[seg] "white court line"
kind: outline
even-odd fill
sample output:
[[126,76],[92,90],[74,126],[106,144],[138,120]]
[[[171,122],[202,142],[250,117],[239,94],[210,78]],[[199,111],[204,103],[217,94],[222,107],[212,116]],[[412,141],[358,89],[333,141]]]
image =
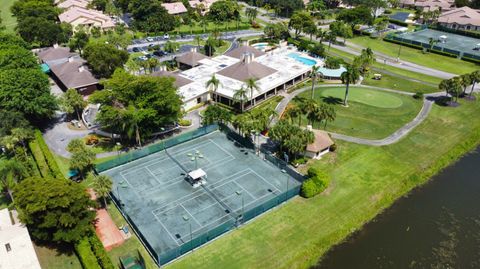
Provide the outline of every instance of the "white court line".
[[159,218],[154,214],[153,213],[154,217],[158,220],[156,221],[159,222],[166,231],[178,246],[180,246],[180,245],[177,240],[170,232]]
[[152,175],[150,176],[154,176],[153,177],[158,184],[161,184],[161,182],[159,182],[158,178],[154,175],[152,171],[150,169],[149,170],[147,166],[143,167]]
[[[247,193],[247,194],[251,196],[251,197],[256,199],[256,197],[254,196],[247,190],[241,185],[236,181],[234,181],[234,183]],[[245,174],[247,175],[250,173]]]
[[279,189],[270,183],[264,178],[253,170],[252,171],[252,172],[262,179],[264,181],[269,185],[273,187],[276,191],[281,192]]
[[199,221],[189,212],[191,211],[189,211],[180,203],[179,205],[186,211],[188,215],[190,215],[195,222],[201,227],[203,226],[199,223]]
[[210,141],[214,144],[219,148],[228,155],[235,158],[235,157],[228,152],[222,147],[216,143],[216,142],[211,139],[207,139]]

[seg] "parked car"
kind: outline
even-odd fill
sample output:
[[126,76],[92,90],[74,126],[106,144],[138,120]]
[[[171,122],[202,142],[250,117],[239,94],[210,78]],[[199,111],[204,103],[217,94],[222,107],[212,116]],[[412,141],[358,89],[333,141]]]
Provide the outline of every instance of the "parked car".
[[137,47],[135,47],[131,50],[134,52],[140,52],[140,49]]
[[167,33],[166,32],[163,36],[164,39],[169,39],[169,34]]
[[151,37],[147,37],[146,40],[149,42],[153,42],[154,40],[155,39]]
[[167,55],[167,53],[161,50],[157,50],[153,52],[153,55],[160,57],[162,57],[166,55]]

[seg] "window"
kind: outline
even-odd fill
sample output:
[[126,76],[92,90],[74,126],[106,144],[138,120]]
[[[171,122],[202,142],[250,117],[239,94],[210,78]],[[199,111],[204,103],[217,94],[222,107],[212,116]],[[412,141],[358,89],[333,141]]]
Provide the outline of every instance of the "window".
[[9,243],[8,243],[6,244],[5,245],[6,251],[9,252],[11,251],[11,247]]

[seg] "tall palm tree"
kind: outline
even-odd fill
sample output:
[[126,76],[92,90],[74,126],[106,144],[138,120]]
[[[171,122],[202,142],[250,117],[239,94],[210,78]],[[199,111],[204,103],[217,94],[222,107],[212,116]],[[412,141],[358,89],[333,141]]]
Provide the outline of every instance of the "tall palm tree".
[[446,95],[447,98],[449,93],[448,90],[449,87],[448,82],[449,84],[448,79],[445,79],[441,81],[438,86],[439,90],[444,91],[445,91]]
[[438,41],[431,37],[429,39],[429,52],[431,52],[433,48],[433,47]]
[[106,175],[100,175],[96,176],[93,176],[93,182],[92,186],[98,196],[99,197],[103,199],[103,203],[105,208],[107,207],[107,202],[106,198],[110,192],[112,188],[112,183],[113,185],[111,178]]
[[285,114],[291,123],[292,123],[294,119],[298,118],[301,119],[302,113],[302,112],[298,105],[293,105],[289,107],[288,107]]
[[142,146],[141,139],[139,124],[140,122],[140,118],[139,114],[137,110],[134,106],[130,106],[125,110],[123,112],[122,119],[123,121],[122,128],[129,138],[135,137],[135,141],[140,147]]
[[461,79],[458,75],[457,77],[450,78],[448,84],[449,85],[448,90],[451,95],[455,98],[455,102],[457,102],[459,96],[462,91],[462,84]]
[[480,81],[480,70],[476,70],[478,71],[475,71],[470,74],[472,82],[472,86],[471,90],[469,94],[471,96],[474,90],[475,86],[476,83]]
[[327,125],[327,124],[329,121],[332,122],[334,121],[336,117],[336,113],[335,108],[331,105],[323,105],[323,112],[325,117],[324,120],[325,120],[324,129],[326,129]]
[[9,197],[12,202],[14,201],[13,194],[13,188],[17,183],[28,175],[27,170],[23,164],[13,159],[0,159],[0,187],[8,192]]
[[317,79],[319,75],[318,72],[320,68],[320,67],[315,65],[311,67],[313,68],[312,69],[310,75],[312,81],[311,98],[312,100],[314,97],[314,91],[316,79]]
[[356,83],[360,76],[360,73],[357,67],[353,65],[347,64],[346,67],[346,71],[341,74],[341,78],[342,82],[346,85],[345,95],[343,104],[344,106],[348,106],[348,101],[349,87],[351,83]]
[[257,79],[255,78],[250,78],[245,81],[245,83],[246,87],[250,94],[251,106],[253,106],[255,105],[255,101],[253,98],[254,92],[260,90],[260,88],[257,83]]
[[298,106],[299,113],[298,122],[298,126],[301,126],[302,116],[306,114],[307,114],[306,100],[308,100],[305,98],[297,95],[293,100]]
[[244,102],[248,100],[247,91],[243,86],[240,89],[236,90],[233,96],[233,99],[234,103],[240,103],[241,109],[242,114],[244,111]]
[[[210,94],[211,98],[212,101],[213,99],[213,95],[218,89],[220,85],[220,82],[216,77],[214,73],[211,78],[206,82],[206,87],[208,90]],[[216,99],[218,99],[218,96],[216,96]]]
[[318,103],[315,100],[311,99],[306,99],[305,103],[304,104],[304,111],[310,124],[312,125],[313,123],[313,119],[316,112],[318,111],[319,107]]

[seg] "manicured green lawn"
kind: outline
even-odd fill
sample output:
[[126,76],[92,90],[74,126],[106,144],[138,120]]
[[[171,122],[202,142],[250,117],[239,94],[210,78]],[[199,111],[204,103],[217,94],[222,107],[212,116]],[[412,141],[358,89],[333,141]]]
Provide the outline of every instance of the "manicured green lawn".
[[[401,50],[400,59],[424,66],[451,73],[458,74],[463,74],[472,72],[479,69],[479,65],[458,59],[444,56],[433,53],[426,54],[419,50],[409,47],[403,46]],[[399,50],[399,45],[381,40],[382,39],[375,39],[364,36],[349,39],[349,42],[365,47],[369,47],[373,50],[396,58]]]
[[[406,78],[395,76],[378,71],[374,70],[369,77],[364,78],[362,82],[363,85],[367,85],[398,90],[402,91],[413,92],[431,93],[439,91],[438,87],[427,85],[406,79]],[[381,80],[374,80],[372,75],[378,73],[382,75]]]
[[[228,23],[216,24],[210,21],[206,27],[206,33],[211,32],[216,30],[221,31],[236,31],[237,29],[237,23],[234,21],[232,21]],[[196,23],[193,27],[185,24],[182,24],[171,32],[174,33],[183,33],[187,34],[194,33],[203,33],[203,26],[202,26],[198,23]],[[239,22],[239,27],[243,28],[247,27],[250,28],[250,24],[245,20],[241,20],[243,21]]]
[[[337,133],[358,137],[372,139],[380,139],[385,138],[410,121],[417,115],[422,105],[421,101],[416,100],[411,97],[393,93],[389,93],[371,89],[356,87],[350,87],[348,107],[342,105],[345,92],[345,87],[334,87],[330,88],[317,88],[315,92],[315,99],[334,105],[336,110],[336,117],[335,121],[327,124],[326,130]],[[324,129],[324,125],[317,122],[312,126],[316,129]],[[307,91],[299,95],[303,97],[310,98],[311,92]],[[302,125],[307,123],[306,117],[302,118]]]
[[52,268],[60,268],[79,269],[83,269],[78,258],[74,252],[70,253],[59,253],[56,249],[50,248],[43,246],[38,246],[34,244],[34,247],[38,257],[41,267],[47,269]]
[[323,194],[309,200],[298,197],[242,227],[197,250],[193,253],[167,266],[168,269],[192,268],[200,269],[205,268],[262,268],[307,268],[317,263],[318,259],[334,245],[339,243],[390,205],[397,199],[416,186],[423,183],[440,169],[453,161],[460,155],[473,148],[480,139],[480,121],[471,121],[472,116],[480,113],[479,101],[466,103],[462,99],[460,108],[453,108],[434,106],[427,120],[396,144],[380,147],[371,147],[336,141],[339,147],[337,152],[328,155],[321,160],[313,161],[309,164],[324,170],[332,176],[331,186]]
[[0,10],[0,14],[2,21],[2,25],[4,25],[7,31],[12,32],[13,32],[15,27],[17,23],[16,18],[12,17],[12,15],[10,11],[10,8],[16,0],[2,0],[1,3]]
[[284,97],[279,95],[274,97],[273,97],[257,106],[252,109],[251,111],[254,111],[267,109],[274,110]]
[[[158,268],[155,263],[142,244],[138,238],[133,232],[130,227],[130,231],[132,232],[132,236],[128,239],[120,246],[115,248],[108,252],[111,259],[114,264],[118,264],[119,258],[123,256],[130,255],[136,256],[137,250],[139,250],[145,261],[147,269],[154,268]],[[114,204],[110,202],[108,207],[108,211],[113,220],[118,227],[120,227],[126,224],[126,222],[123,217]]]

